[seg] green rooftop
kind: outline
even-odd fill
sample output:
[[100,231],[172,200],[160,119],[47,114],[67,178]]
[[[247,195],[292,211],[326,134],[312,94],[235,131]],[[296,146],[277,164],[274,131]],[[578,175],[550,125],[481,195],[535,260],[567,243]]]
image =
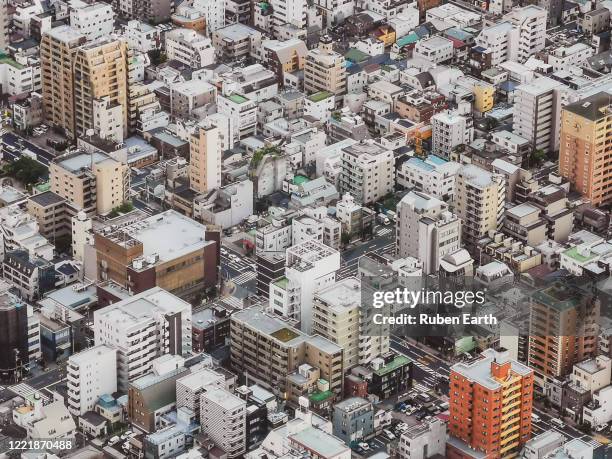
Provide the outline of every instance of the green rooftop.
[[285,290],[288,284],[288,279],[285,277],[281,277],[273,282],[274,284],[275,285]]
[[411,361],[408,357],[401,355],[397,355],[394,360],[390,362],[386,365],[373,372],[379,376],[383,376],[411,362]]
[[298,337],[300,335],[299,334],[289,328],[284,327],[272,333],[271,336],[279,340],[284,343],[285,343],[294,339]]
[[0,52],[0,63],[5,64],[7,64],[19,70],[26,68],[23,65],[18,63],[13,59],[9,56],[5,54]]
[[333,94],[327,91],[320,91],[309,96],[308,99],[312,101],[313,102],[319,102],[328,98],[332,96]]
[[293,184],[298,186],[308,182],[311,180],[309,178],[302,175],[296,175],[293,179]]
[[50,182],[49,181],[35,185],[34,186],[35,189],[40,192],[45,192],[50,190]]
[[365,61],[371,57],[367,54],[355,48],[351,48],[345,55],[345,59],[354,63],[360,63]]
[[592,254],[588,256],[581,255],[578,251],[578,246],[575,246],[565,251],[564,254],[569,257],[581,263],[584,263],[596,257],[596,255]]
[[310,401],[315,402],[321,402],[331,397],[334,395],[332,391],[328,390],[327,391],[323,391],[323,392],[319,391],[312,393],[309,397]]
[[242,104],[248,101],[248,99],[238,94],[233,94],[229,96],[229,99],[233,102],[238,104]]

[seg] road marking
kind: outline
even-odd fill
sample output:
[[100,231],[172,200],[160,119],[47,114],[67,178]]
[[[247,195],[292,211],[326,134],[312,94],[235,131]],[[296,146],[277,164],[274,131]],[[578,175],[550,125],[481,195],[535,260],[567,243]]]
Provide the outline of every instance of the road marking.
[[231,279],[234,283],[242,285],[256,278],[256,274],[252,271],[248,271],[243,273],[236,277]]
[[382,229],[377,231],[377,235],[379,236],[383,236],[392,232],[393,230],[389,228],[384,228]]

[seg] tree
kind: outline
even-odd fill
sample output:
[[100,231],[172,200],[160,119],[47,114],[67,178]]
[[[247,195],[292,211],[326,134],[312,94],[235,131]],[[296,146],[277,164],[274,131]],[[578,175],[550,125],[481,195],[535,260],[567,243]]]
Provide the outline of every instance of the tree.
[[14,178],[23,184],[24,186],[29,187],[48,175],[48,170],[42,164],[31,158],[26,156],[22,156],[17,160],[6,164],[4,168],[4,174]]
[[341,241],[342,245],[345,245],[349,244],[350,240],[350,236],[347,232],[343,232],[341,235]]
[[538,165],[544,162],[546,158],[547,157],[545,152],[541,149],[537,149],[532,152],[530,159],[530,163],[534,165]]
[[151,65],[156,66],[166,62],[167,58],[167,55],[160,50],[158,49],[153,49],[148,52],[148,55],[150,59],[151,63]]

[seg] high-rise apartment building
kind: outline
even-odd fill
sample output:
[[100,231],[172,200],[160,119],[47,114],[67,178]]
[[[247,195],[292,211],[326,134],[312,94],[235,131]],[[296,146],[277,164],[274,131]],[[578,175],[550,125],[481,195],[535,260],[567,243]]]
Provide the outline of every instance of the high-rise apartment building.
[[445,158],[449,158],[453,149],[458,146],[464,144],[469,144],[473,139],[473,125],[471,117],[448,111],[438,113],[431,117],[432,127],[433,153]]
[[[531,417],[533,397],[533,370],[509,358],[509,351],[488,349],[482,353],[481,358],[475,361],[455,364],[451,367],[449,399],[449,432],[454,441],[449,440],[446,457],[453,459],[472,457],[483,457],[494,459],[512,456],[531,436]],[[465,446],[471,452],[478,455],[464,455],[460,449]]]
[[92,411],[102,395],[115,393],[117,389],[117,350],[105,345],[98,345],[73,355],[69,357],[66,371],[67,381],[67,403],[69,411],[76,416],[80,416],[88,411]]
[[191,189],[199,193],[205,193],[221,186],[221,147],[219,139],[219,129],[213,125],[199,125],[190,138],[190,152],[189,175]]
[[612,198],[612,165],[609,160],[609,156],[612,149],[612,106],[610,93],[601,92],[574,103],[565,106],[562,111],[559,165],[559,174],[570,181],[574,189],[590,200],[593,205],[597,206],[608,203]]
[[301,364],[307,364],[318,369],[321,377],[329,383],[329,389],[336,393],[341,393],[343,386],[343,348],[321,336],[309,336],[293,327],[275,315],[266,313],[256,306],[233,313],[230,320],[230,337],[231,365],[234,370],[240,373],[248,373],[250,380],[254,380],[260,385],[273,391],[277,395],[287,399],[288,387],[287,377],[298,370]]
[[370,318],[365,314],[361,307],[362,300],[360,282],[354,278],[347,278],[321,290],[315,296],[313,307],[313,333],[324,337],[342,347],[344,355],[344,364],[345,372],[358,365],[367,366],[373,359],[382,355],[389,351],[389,336],[381,336],[376,333],[369,333]]
[[340,54],[333,50],[333,39],[325,34],[320,40],[318,48],[309,51],[304,66],[304,90],[309,94],[316,93],[320,91],[327,91],[339,95],[346,92],[346,82],[347,78],[346,73],[345,58]]
[[286,253],[285,276],[275,280],[270,285],[269,291],[270,305],[272,310],[281,316],[299,322],[302,332],[311,333],[313,316],[312,306],[314,294],[321,289],[335,283],[336,272],[340,267],[340,252],[314,239],[310,239],[287,249]]
[[51,124],[64,130],[69,138],[87,135],[89,130],[95,127],[93,104],[96,99],[107,98],[110,104],[122,106],[122,130],[126,136],[128,127],[127,46],[125,42],[106,37],[88,43],[86,36],[72,27],[62,26],[50,30],[43,35],[41,42],[41,70],[42,88],[45,119]]
[[86,36],[69,26],[59,26],[51,29],[42,36],[40,49],[41,63],[41,74],[44,116],[47,122],[52,125],[64,129],[69,137],[75,137],[75,131],[76,115],[74,107],[75,103],[73,62],[77,49],[86,42]]
[[543,7],[532,5],[528,5],[523,7],[517,7],[503,17],[518,29],[518,37],[517,54],[519,63],[523,63],[537,52],[544,49],[545,45],[547,21],[547,12]]
[[184,356],[191,354],[191,305],[161,288],[156,287],[127,298],[94,312],[94,326],[95,346],[106,345],[117,351],[117,390],[127,391],[129,382],[149,373],[152,367],[152,360],[162,355],[168,354]]
[[240,457],[246,452],[246,430],[247,402],[239,397],[221,388],[212,388],[201,395],[200,419],[203,432],[209,435],[210,439],[225,452],[229,458]]
[[340,189],[342,193],[350,193],[360,204],[368,204],[376,202],[394,189],[395,158],[392,151],[376,143],[372,139],[348,146],[342,149],[341,156]]
[[396,232],[396,243],[398,255],[403,258],[413,257],[419,260],[423,266],[423,273],[428,274],[437,273],[441,259],[445,256],[461,249],[461,220],[448,210],[448,205],[436,198],[420,192],[411,191],[403,197],[397,207]]
[[129,167],[103,153],[97,152],[89,153],[77,152],[58,158],[49,164],[51,192],[69,201],[88,215],[96,214],[105,215],[126,201],[129,190]]
[[503,221],[505,198],[505,181],[503,176],[489,172],[475,165],[467,165],[458,171],[456,179],[456,189],[455,193],[456,201],[455,209],[462,222],[462,236],[465,244],[473,244],[479,239],[486,235],[490,230],[500,230]]
[[559,124],[561,104],[563,97],[561,89],[563,87],[562,83],[547,77],[540,77],[531,82],[518,86],[515,92],[513,119],[513,132],[518,135],[530,141],[532,148],[542,150],[546,152],[558,150],[559,144]]
[[123,41],[106,37],[83,45],[78,48],[74,56],[73,68],[74,78],[74,106],[75,120],[74,131],[78,137],[88,135],[88,131],[94,128],[94,121],[93,104],[96,99],[106,98],[111,105],[118,105],[122,107],[122,127],[124,136],[127,136],[128,122],[128,90],[127,85],[128,77],[127,44]]
[[28,319],[27,304],[8,291],[0,292],[0,350],[0,380],[9,383],[14,383],[20,380],[23,372],[24,366],[28,364],[29,359],[28,348]]
[[574,364],[589,358],[595,357],[597,349],[598,326],[600,315],[600,302],[589,293],[567,285],[555,284],[536,292],[532,296],[530,312],[529,347],[528,364],[535,372],[535,382],[541,389],[549,378],[562,378],[570,373]]
[[518,56],[518,29],[509,22],[500,22],[484,28],[482,30],[475,40],[477,45],[490,51],[491,61],[491,66],[496,66],[508,61],[516,60]]

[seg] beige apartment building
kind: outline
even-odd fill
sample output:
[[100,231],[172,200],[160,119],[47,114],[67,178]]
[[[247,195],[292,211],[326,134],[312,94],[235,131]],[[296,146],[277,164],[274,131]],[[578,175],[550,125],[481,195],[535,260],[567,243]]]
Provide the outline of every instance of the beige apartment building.
[[49,30],[42,37],[40,49],[41,63],[41,75],[44,115],[47,122],[52,125],[64,128],[69,137],[75,137],[75,124],[76,116],[74,108],[74,78],[73,67],[74,57],[79,46],[85,44],[86,37],[69,26],[60,26]]
[[463,222],[463,240],[465,244],[472,247],[477,240],[485,236],[489,231],[500,229],[504,217],[505,189],[505,179],[500,175],[494,174],[475,165],[467,165],[460,169],[456,177],[455,193],[456,201],[456,212]]
[[612,164],[609,159],[612,148],[612,107],[609,93],[601,92],[564,107],[562,111],[559,168],[560,174],[571,182],[573,188],[587,198],[596,206],[612,202]]
[[530,312],[529,346],[528,353],[528,365],[535,370],[536,382],[540,387],[544,387],[545,381],[549,378],[561,378],[571,373],[574,364],[596,356],[600,313],[600,302],[585,291],[563,284],[557,283],[536,292],[532,297]]
[[343,387],[343,348],[321,336],[310,336],[292,327],[277,316],[266,313],[256,306],[236,312],[231,316],[230,333],[231,367],[236,371],[248,374],[249,380],[253,380],[284,398],[288,398],[287,379],[290,375],[298,371],[300,365],[307,364],[320,370],[320,377],[328,381],[330,390],[340,394]]
[[88,130],[94,128],[93,100],[107,98],[110,106],[122,106],[122,125],[124,137],[127,136],[128,119],[127,56],[127,43],[116,39],[107,38],[88,43],[78,48],[74,60],[74,70],[75,126],[77,136],[86,135]]
[[304,64],[304,89],[309,95],[320,91],[327,91],[339,95],[346,92],[346,77],[345,59],[342,55],[333,51],[333,41],[328,35],[321,37],[318,48],[309,51]]
[[196,132],[190,137],[190,160],[189,169],[190,187],[195,191],[201,193],[205,193],[221,186],[221,147],[219,139],[219,129],[215,126],[201,125],[196,128]]
[[41,78],[45,119],[50,124],[64,129],[69,138],[73,138],[87,134],[88,130],[94,128],[93,100],[107,97],[111,106],[119,105],[124,108],[122,116],[124,135],[127,135],[128,119],[127,111],[128,103],[127,75],[128,69],[126,43],[116,39],[104,38],[91,42],[86,42],[86,37],[69,26],[61,26],[50,30],[43,35],[41,42]]
[[79,208],[83,209],[88,215],[97,214],[105,215],[113,209],[126,201],[129,190],[129,167],[100,152],[90,153],[77,152],[60,158],[50,164],[50,181],[51,191],[57,195],[69,201]]

